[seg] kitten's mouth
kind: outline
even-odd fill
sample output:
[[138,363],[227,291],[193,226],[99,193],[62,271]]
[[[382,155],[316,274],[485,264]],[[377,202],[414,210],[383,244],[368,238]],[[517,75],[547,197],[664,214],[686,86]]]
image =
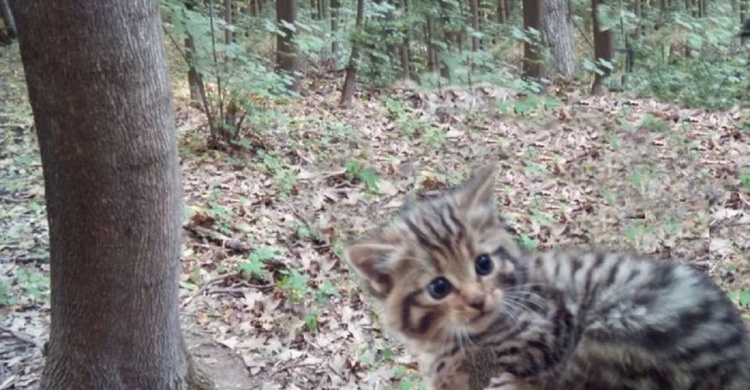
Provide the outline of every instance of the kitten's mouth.
[[470,324],[471,322],[472,324],[478,322],[483,319],[486,318],[489,313],[485,311],[480,313],[470,320]]

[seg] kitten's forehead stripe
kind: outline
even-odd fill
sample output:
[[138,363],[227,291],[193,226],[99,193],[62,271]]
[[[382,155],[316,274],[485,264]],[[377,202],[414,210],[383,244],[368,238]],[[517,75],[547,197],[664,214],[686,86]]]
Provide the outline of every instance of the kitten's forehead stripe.
[[[415,225],[415,223],[408,218],[405,218],[404,221],[407,226],[411,232],[415,235],[419,244],[424,250],[429,251],[434,251],[444,255],[444,250],[439,246],[431,242],[427,236]],[[439,261],[433,256],[429,256],[429,257],[438,273],[442,273],[442,267]]]

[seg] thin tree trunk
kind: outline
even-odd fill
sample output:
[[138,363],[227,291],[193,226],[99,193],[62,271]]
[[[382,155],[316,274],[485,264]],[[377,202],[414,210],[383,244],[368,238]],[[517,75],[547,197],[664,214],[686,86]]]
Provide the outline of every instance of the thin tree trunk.
[[200,76],[195,66],[195,44],[192,35],[188,32],[184,41],[186,61],[188,64],[188,71],[187,75],[190,94],[191,105],[196,106],[200,106],[201,102]]
[[[478,33],[480,31],[479,20],[479,0],[469,0],[470,5],[471,19],[471,26],[474,31]],[[472,34],[472,40],[471,38],[472,46],[472,51],[480,51],[480,39],[474,34]]]
[[[409,56],[410,40],[410,34],[411,30],[409,26],[405,26],[403,29],[404,37],[402,42],[399,48],[399,55],[401,66],[401,75],[402,79],[406,80],[410,79],[410,60]],[[409,15],[408,0],[399,0],[398,3],[399,8],[403,9],[402,17],[407,18]]]
[[436,49],[433,43],[434,37],[434,23],[431,16],[427,15],[427,22],[426,31],[428,62],[428,70],[433,73],[437,72],[438,68],[438,58]]
[[592,0],[592,12],[593,28],[595,60],[600,71],[595,74],[595,78],[591,90],[591,94],[598,94],[602,92],[602,83],[603,79],[609,76],[611,72],[610,68],[599,64],[600,61],[605,61],[611,64],[613,55],[613,39],[611,29],[603,30],[600,29],[600,23],[597,16],[597,11],[600,0]]
[[294,41],[295,35],[295,31],[284,27],[282,22],[294,25],[297,18],[297,0],[277,0],[276,5],[278,27],[285,33],[277,35],[277,55],[276,59],[277,69],[283,71],[293,78],[291,89],[295,91],[299,89],[299,80],[296,74],[299,68],[296,46]]
[[574,34],[569,0],[543,0],[544,7],[543,26],[545,41],[551,48],[556,68],[561,75],[566,78],[572,77],[576,72],[576,62],[574,40]]
[[8,0],[0,0],[0,14],[5,24],[7,34],[9,38],[14,39],[17,35],[17,31],[15,22]]
[[497,6],[496,17],[497,21],[500,23],[507,23],[508,19],[508,0],[498,0]]
[[318,15],[320,20],[323,20],[327,14],[327,10],[326,1],[324,0],[318,0]]
[[[224,17],[225,21],[228,26],[232,25],[234,22],[232,6],[232,0],[224,0],[223,7],[224,5]],[[230,45],[234,40],[234,36],[232,28],[225,28],[225,44]]]
[[[237,103],[232,95],[232,91],[225,85],[224,95],[219,98],[226,100],[226,111],[223,119],[227,127],[222,133],[231,138],[235,136],[239,130],[235,128],[236,121],[238,110]],[[232,28],[228,27],[234,24],[234,18],[232,4],[232,0],[224,0],[224,18],[228,28],[225,28],[225,44],[228,48],[234,41],[234,34]],[[225,71],[227,75],[231,74],[232,60],[230,56],[226,55],[224,56],[225,66]],[[226,132],[228,128],[231,133]]]
[[50,2],[39,0],[19,0],[12,3],[18,27],[20,48],[42,157],[50,237],[51,295],[51,330],[41,389],[191,389],[188,372],[192,366],[181,341],[178,305],[178,281],[181,251],[182,192],[170,86],[165,57],[159,3],[155,0],[75,2]]
[[[528,42],[524,42],[524,58],[523,73],[524,77],[539,78],[542,76],[542,69],[541,56],[534,44]],[[532,28],[541,31],[542,17],[542,0],[524,0],[523,7],[524,29]]]
[[[352,43],[352,51],[347,68],[340,102],[340,106],[345,107],[349,107],[353,98],[356,85],[357,67],[361,42],[357,39],[354,39]],[[355,29],[361,32],[364,27],[365,0],[357,0],[357,9],[355,25]]]
[[747,27],[750,27],[750,21],[746,18],[747,13],[748,3],[747,5],[748,0],[740,0],[739,6],[740,22],[743,23],[743,28],[740,34],[741,40],[741,45],[744,47],[747,41],[750,36],[750,29],[747,29]]
[[642,22],[643,18],[642,5],[642,0],[633,0],[633,11],[636,16],[637,24],[635,30],[635,36],[640,38],[643,34]]
[[339,47],[338,38],[336,35],[338,31],[338,18],[340,14],[340,0],[331,0],[331,30],[332,36],[331,51],[335,59],[335,56],[338,51],[338,45]]
[[314,20],[318,19],[318,15],[317,12],[318,8],[316,0],[310,0],[311,18]]

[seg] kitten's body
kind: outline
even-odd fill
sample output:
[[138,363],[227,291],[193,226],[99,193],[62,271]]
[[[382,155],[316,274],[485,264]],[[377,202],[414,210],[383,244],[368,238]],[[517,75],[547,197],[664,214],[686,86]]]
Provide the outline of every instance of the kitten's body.
[[491,170],[484,170],[460,187],[436,199],[420,202],[372,237],[346,247],[347,257],[364,278],[368,288],[385,305],[387,322],[421,358],[420,363],[434,389],[449,390],[493,388],[518,389],[713,389],[750,390],[750,339],[737,312],[721,291],[704,276],[687,265],[601,251],[566,250],[537,254],[522,254],[501,222],[495,217]]
[[[706,277],[686,265],[600,251],[566,250],[533,255],[509,261],[528,264],[527,284],[532,286],[518,294],[518,303],[529,309],[511,311],[516,320],[501,315],[492,326],[472,337],[473,346],[462,351],[454,348],[436,356],[430,368],[433,376],[440,379],[439,363],[465,362],[465,354],[478,347],[485,356],[477,363],[498,373],[507,372],[518,378],[528,378],[535,389],[634,389],[645,390],[676,389],[750,389],[750,343],[747,332],[734,307]],[[485,388],[488,378],[477,378],[472,388]],[[472,371],[472,362],[463,368]],[[450,383],[452,373],[444,377]],[[458,388],[443,385],[444,389]]]

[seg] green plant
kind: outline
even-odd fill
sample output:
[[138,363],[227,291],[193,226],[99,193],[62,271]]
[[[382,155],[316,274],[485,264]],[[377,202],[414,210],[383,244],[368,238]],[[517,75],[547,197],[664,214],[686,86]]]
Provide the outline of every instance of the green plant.
[[319,285],[315,293],[315,297],[316,301],[321,302],[328,302],[331,297],[336,297],[340,296],[339,291],[335,288],[333,284],[328,281],[325,281]]
[[10,295],[10,289],[8,284],[4,281],[0,281],[0,307],[13,305],[15,303],[15,299],[13,299]]
[[313,333],[317,333],[319,329],[318,319],[319,317],[319,313],[315,312],[311,313],[309,313],[304,317],[304,321],[306,326],[309,331]]
[[377,174],[373,168],[367,167],[356,161],[349,161],[346,165],[346,171],[350,179],[355,178],[364,183],[369,191],[373,193],[378,193],[379,189],[378,184],[378,178]]
[[298,178],[296,173],[293,169],[289,168],[289,164],[285,164],[280,158],[264,150],[259,150],[258,154],[260,155],[261,161],[259,165],[261,170],[271,176],[274,183],[279,188],[279,195],[283,198],[291,194],[291,193],[296,186]]
[[269,248],[259,248],[250,253],[248,257],[248,261],[241,262],[239,265],[240,270],[248,275],[264,279],[266,275],[264,269],[266,261],[272,259],[277,253]]
[[740,174],[740,179],[739,179],[741,187],[747,190],[750,190],[750,172],[748,173],[744,173]]
[[537,243],[534,239],[529,236],[525,234],[521,234],[517,239],[519,246],[523,248],[524,250],[529,251],[535,251],[538,247]]
[[650,113],[646,114],[643,120],[642,125],[646,130],[653,132],[665,132],[669,130],[669,125],[667,122],[657,119]]
[[43,299],[43,291],[49,290],[49,278],[31,267],[20,267],[16,273],[19,287],[23,290],[24,293],[30,296],[35,300],[40,301]]
[[439,148],[445,145],[446,139],[446,134],[444,130],[439,128],[433,127],[427,127],[423,137],[427,143],[431,146],[435,148]]
[[291,300],[299,302],[303,302],[307,289],[307,277],[295,268],[290,270],[280,270],[279,272],[284,276],[277,282],[277,286],[282,290],[286,292]]

